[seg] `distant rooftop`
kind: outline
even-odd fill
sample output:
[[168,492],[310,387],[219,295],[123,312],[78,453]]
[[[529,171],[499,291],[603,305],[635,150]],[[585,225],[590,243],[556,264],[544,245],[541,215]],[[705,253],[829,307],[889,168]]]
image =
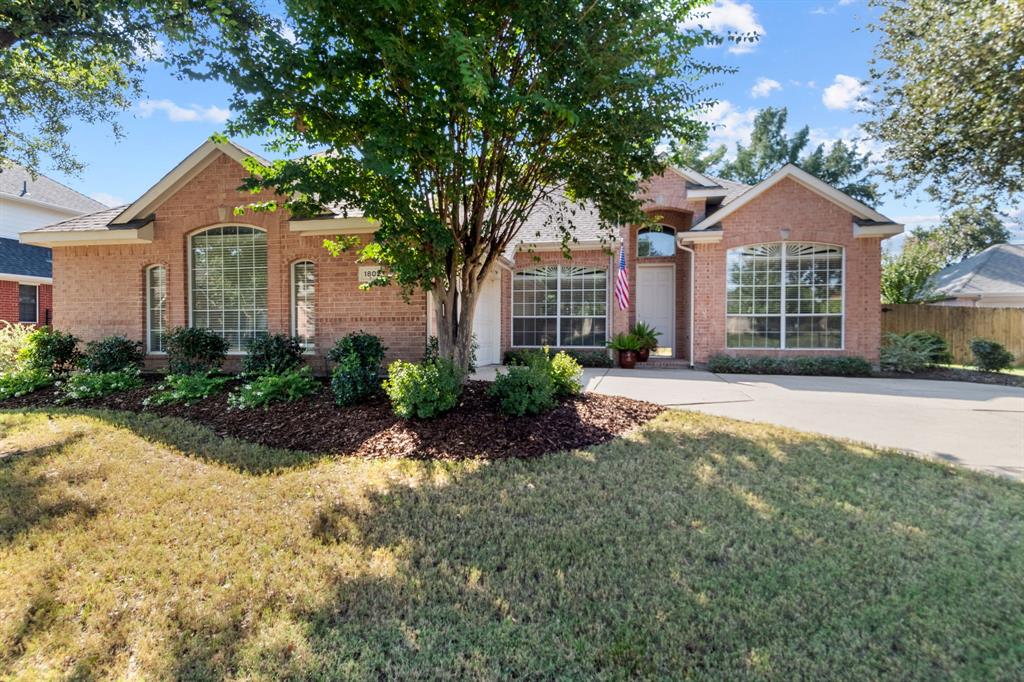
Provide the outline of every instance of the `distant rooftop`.
[[936,293],[949,297],[965,297],[989,294],[1005,294],[1024,295],[1024,245],[1016,244],[998,244],[960,262],[948,266],[935,275],[933,282]]
[[23,244],[16,239],[0,237],[0,273],[7,275],[52,278],[52,271],[51,250],[48,248]]
[[105,205],[44,175],[37,175],[34,179],[28,170],[19,165],[7,162],[0,165],[0,194],[10,197],[23,198],[82,213],[93,212],[105,208]]

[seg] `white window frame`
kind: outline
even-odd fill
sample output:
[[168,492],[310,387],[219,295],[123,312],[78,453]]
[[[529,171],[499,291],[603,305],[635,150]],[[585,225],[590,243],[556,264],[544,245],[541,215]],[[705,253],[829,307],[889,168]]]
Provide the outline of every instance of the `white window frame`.
[[[146,326],[145,330],[146,338],[146,348],[147,354],[154,355],[167,355],[166,351],[153,350],[152,345],[152,288],[150,279],[152,271],[163,268],[164,276],[165,297],[168,286],[168,274],[167,267],[161,264],[153,264],[146,267],[144,271],[145,284]],[[166,335],[168,331],[167,306],[165,298],[164,313],[165,317],[163,324],[163,333],[166,341]]]
[[[726,299],[725,331],[725,349],[747,351],[840,352],[845,351],[846,309],[847,279],[846,264],[847,246],[840,244],[801,240],[792,241],[761,242],[736,246],[726,250],[726,260],[730,251],[764,245],[777,244],[781,245],[780,300],[780,343],[779,348],[742,346],[728,346],[728,317],[750,317],[758,315],[728,312],[728,302]],[[840,347],[788,347],[786,343],[786,317],[805,317],[824,316],[821,313],[801,313],[787,314],[785,310],[786,298],[786,246],[793,244],[804,244],[840,248],[841,256],[842,289],[840,319]],[[728,295],[729,276],[728,267],[725,267],[725,294]],[[827,316],[836,316],[836,314],[823,314]]]
[[316,262],[308,258],[295,261],[289,266],[290,278],[290,333],[292,337],[297,337],[297,307],[296,286],[297,282],[296,275],[296,270],[297,266],[307,264],[313,267],[314,326],[312,343],[303,345],[303,353],[307,355],[315,354],[316,346],[316,304],[318,269]]
[[[611,336],[611,288],[609,278],[610,268],[599,265],[560,265],[542,264],[518,269],[512,271],[512,279],[510,289],[510,303],[509,307],[510,319],[510,348],[543,348],[538,345],[518,345],[514,343],[515,338],[514,323],[517,316],[514,313],[515,278],[518,273],[545,267],[555,267],[558,285],[556,289],[556,344],[550,347],[562,349],[593,350],[607,349],[605,344],[593,346],[573,346],[561,345],[561,283],[563,267],[581,267],[604,271],[605,275],[605,343]],[[547,319],[548,316],[518,316],[522,319]]]
[[[24,282],[18,282],[18,286],[19,290],[18,301],[19,312],[18,316],[19,320],[19,324],[29,324],[36,325],[40,324],[40,287],[38,283]],[[35,288],[35,320],[31,321],[21,320],[21,312],[20,289],[23,286]]]

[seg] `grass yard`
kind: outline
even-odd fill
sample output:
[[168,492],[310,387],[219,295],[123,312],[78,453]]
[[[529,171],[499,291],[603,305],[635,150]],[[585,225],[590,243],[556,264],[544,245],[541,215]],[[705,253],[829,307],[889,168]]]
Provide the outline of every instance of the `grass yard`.
[[617,678],[638,677],[935,679],[939,678],[1010,679],[1024,671],[1024,485],[784,429],[668,411],[632,436],[584,451],[525,460],[449,462],[331,458],[225,441],[182,421],[148,415],[55,413],[0,413],[0,678],[19,680],[107,677],[134,679],[425,678]]

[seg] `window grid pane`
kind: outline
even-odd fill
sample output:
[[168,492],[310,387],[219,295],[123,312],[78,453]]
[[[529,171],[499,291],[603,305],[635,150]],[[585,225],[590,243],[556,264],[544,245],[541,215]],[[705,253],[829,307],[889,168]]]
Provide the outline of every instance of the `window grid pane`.
[[29,285],[19,284],[19,323],[33,324],[38,323],[38,287],[34,285]]
[[147,272],[147,304],[148,308],[147,319],[148,326],[147,333],[147,340],[149,352],[160,353],[165,352],[166,314],[166,296],[167,288],[165,267],[157,266],[150,268]]
[[293,267],[293,298],[294,302],[293,317],[293,333],[299,340],[305,350],[312,351],[315,347],[315,267],[313,263],[308,261],[297,263]]
[[512,346],[560,346],[603,347],[607,336],[607,269],[575,266],[545,266],[517,272],[513,278],[513,317]]

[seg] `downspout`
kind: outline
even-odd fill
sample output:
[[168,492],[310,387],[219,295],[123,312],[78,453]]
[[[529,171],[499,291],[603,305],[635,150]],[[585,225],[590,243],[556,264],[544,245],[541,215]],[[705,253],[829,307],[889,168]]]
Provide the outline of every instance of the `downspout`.
[[677,242],[677,247],[689,253],[690,257],[689,278],[689,304],[688,308],[689,318],[689,342],[688,361],[690,369],[694,369],[694,340],[695,332],[694,328],[695,272],[695,251],[689,247]]

